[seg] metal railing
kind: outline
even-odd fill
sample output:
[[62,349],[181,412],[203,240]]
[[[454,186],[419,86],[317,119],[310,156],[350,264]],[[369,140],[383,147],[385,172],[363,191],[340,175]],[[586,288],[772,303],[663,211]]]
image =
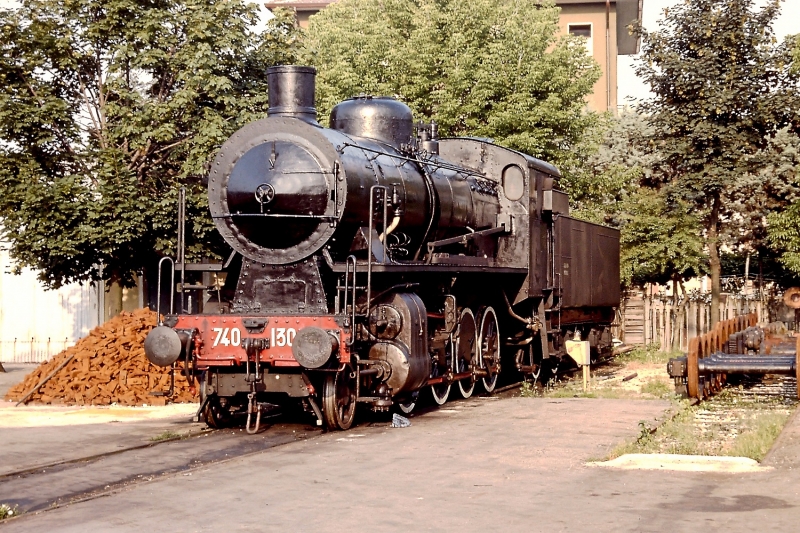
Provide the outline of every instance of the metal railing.
[[39,363],[48,360],[57,354],[75,344],[76,340],[72,340],[68,338],[60,339],[54,339],[49,337],[45,339],[41,339],[34,337],[29,338],[15,338],[12,340],[6,340],[0,341],[0,361],[8,363]]

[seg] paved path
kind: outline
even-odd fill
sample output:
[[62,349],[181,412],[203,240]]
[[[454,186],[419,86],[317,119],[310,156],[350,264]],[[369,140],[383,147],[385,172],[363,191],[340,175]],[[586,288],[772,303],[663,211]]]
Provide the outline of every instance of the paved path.
[[[331,433],[211,465],[206,465],[127,488],[108,496],[17,519],[0,526],[0,532],[136,532],[157,529],[177,532],[232,531],[381,531],[507,531],[710,532],[795,531],[800,520],[800,470],[789,446],[781,459],[786,466],[749,474],[719,474],[653,471],[624,471],[585,466],[585,460],[602,457],[617,443],[638,433],[638,421],[659,418],[667,406],[663,402],[578,399],[479,398],[466,402],[457,402],[413,418],[410,428],[392,429],[383,424],[364,425],[345,433]],[[789,431],[800,422],[794,416]]]
[[177,473],[190,472],[202,466],[229,459],[259,452],[320,433],[316,431],[298,434],[290,425],[281,424],[254,437],[245,438],[239,430],[208,432],[185,439],[156,443],[149,443],[143,447],[129,448],[115,453],[49,466],[20,474],[0,476],[0,502],[19,506],[19,510],[30,513],[111,493],[120,489]]
[[26,375],[35,369],[37,365],[33,364],[9,363],[3,363],[3,366],[6,372],[0,372],[0,402],[1,402],[10,388],[23,381]]
[[156,524],[168,524],[173,531],[249,530],[254,531],[342,531],[475,530],[487,527],[530,531],[531,518],[538,522],[589,516],[579,505],[565,506],[563,502],[583,497],[563,493],[586,476],[610,475],[583,466],[584,460],[603,457],[615,444],[637,433],[639,420],[653,421],[667,406],[661,402],[588,400],[506,399],[479,398],[468,402],[456,402],[412,419],[412,427],[392,430],[385,424],[366,425],[344,433],[333,433],[142,484],[110,496],[23,518],[4,525],[8,531],[140,531]]

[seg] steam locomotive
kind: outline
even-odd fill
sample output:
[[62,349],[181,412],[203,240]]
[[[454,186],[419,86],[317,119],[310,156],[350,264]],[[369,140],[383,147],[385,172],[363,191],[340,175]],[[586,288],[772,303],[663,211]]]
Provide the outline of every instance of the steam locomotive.
[[207,175],[210,215],[233,253],[225,265],[176,265],[183,271],[217,270],[218,285],[182,285],[183,290],[204,293],[202,311],[170,313],[145,339],[148,360],[164,367],[182,359],[187,373],[199,381],[202,415],[212,428],[229,424],[235,415],[247,415],[247,431],[255,432],[263,415],[294,401],[331,430],[351,427],[358,403],[378,411],[396,408],[409,413],[423,392],[440,405],[456,392],[466,398],[477,388],[492,393],[501,373],[551,374],[566,354],[565,343],[580,338],[595,358],[612,350],[611,326],[620,301],[618,231],[569,217],[568,195],[558,189],[559,171],[548,163],[477,137],[439,138],[436,123],[415,123],[410,108],[394,98],[361,95],[341,102],[331,112],[329,129],[317,124],[314,102],[316,70],[302,66],[276,66],[268,70],[269,116],[242,127],[222,146]]

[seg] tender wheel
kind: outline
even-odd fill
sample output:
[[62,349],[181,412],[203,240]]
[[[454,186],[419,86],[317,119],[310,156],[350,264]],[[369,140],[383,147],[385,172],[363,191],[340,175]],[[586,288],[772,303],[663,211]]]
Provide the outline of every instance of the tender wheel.
[[[445,357],[443,361],[439,359],[433,361],[431,377],[434,378],[445,375],[450,369],[448,368],[452,362],[453,344],[450,340],[446,342]],[[433,400],[437,405],[443,405],[447,401],[451,388],[451,384],[446,382],[431,385],[430,389]]]
[[[455,344],[453,368],[455,373],[471,372],[474,364],[477,360],[476,331],[476,322],[473,312],[469,309],[464,309],[461,314],[455,338]],[[461,394],[465,398],[469,398],[473,393],[475,386],[475,381],[472,375],[458,381],[458,388]]]
[[203,411],[203,416],[206,423],[211,429],[222,429],[231,426],[232,417],[229,411],[221,406],[219,397],[215,395],[210,398]]
[[331,430],[339,429],[344,430],[349,429],[354,421],[357,402],[359,383],[358,366],[349,364],[341,371],[328,374],[325,379],[322,396],[322,410],[327,428]]
[[483,387],[488,392],[492,392],[496,387],[500,369],[500,347],[499,324],[496,314],[492,307],[486,307],[481,314],[478,341],[478,364],[481,369],[488,370],[490,376],[482,378]]

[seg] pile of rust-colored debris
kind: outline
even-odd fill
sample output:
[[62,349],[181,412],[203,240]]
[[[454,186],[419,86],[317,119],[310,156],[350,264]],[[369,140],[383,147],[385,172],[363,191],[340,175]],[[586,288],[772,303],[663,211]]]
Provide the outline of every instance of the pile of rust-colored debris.
[[196,402],[196,397],[185,377],[176,370],[174,395],[169,398],[151,395],[155,391],[168,391],[170,384],[170,369],[154,366],[145,357],[143,345],[146,335],[156,324],[156,313],[148,309],[140,309],[132,313],[125,312],[92,330],[89,335],[47,361],[41,364],[20,383],[13,387],[6,396],[6,400],[55,404],[78,405],[163,405],[167,402]]

